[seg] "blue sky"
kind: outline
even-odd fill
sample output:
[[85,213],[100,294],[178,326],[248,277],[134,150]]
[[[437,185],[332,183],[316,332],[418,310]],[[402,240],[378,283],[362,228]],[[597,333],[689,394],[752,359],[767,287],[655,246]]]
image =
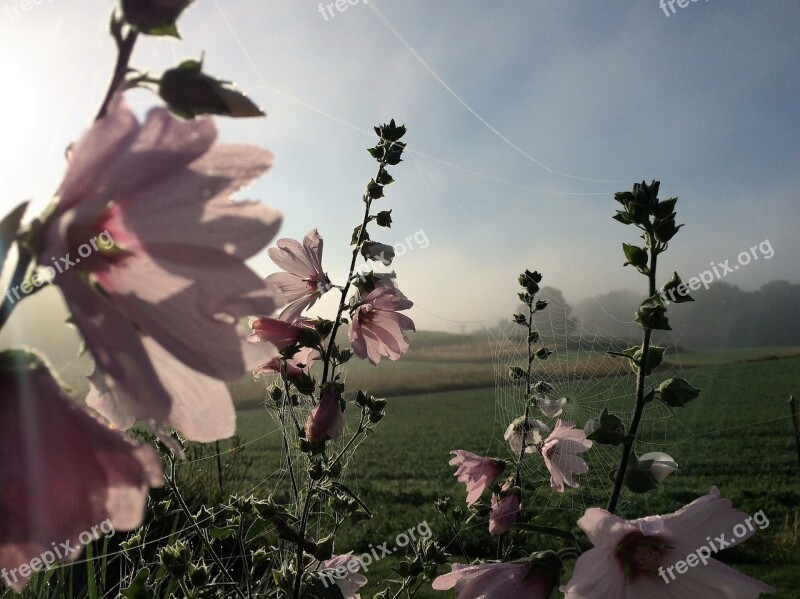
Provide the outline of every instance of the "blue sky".
[[[614,2],[503,0],[368,0],[324,19],[316,2],[301,0],[197,0],[180,24],[184,42],[146,39],[139,44],[132,64],[156,73],[205,50],[207,72],[236,82],[269,113],[268,119],[221,123],[222,141],[258,143],[276,153],[276,168],[244,194],[276,206],[286,215],[282,236],[299,237],[316,226],[326,240],[325,266],[333,278],[346,269],[349,235],[361,217],[360,193],[375,169],[366,149],[373,141],[371,126],[393,117],[409,126],[407,159],[392,171],[396,179],[384,207],[393,209],[394,227],[372,236],[395,244],[422,229],[428,247],[416,246],[395,263],[401,288],[417,303],[411,314],[422,328],[457,330],[494,322],[514,307],[516,273],[535,267],[571,301],[642,283],[633,271],[622,269],[621,241],[636,242],[633,231],[613,222],[613,193],[641,179],[662,179],[662,196],[679,195],[679,221],[687,223],[662,263],[687,278],[768,238],[776,253],[725,278],[748,290],[778,277],[800,282],[800,197],[800,116],[797,111],[800,65],[800,5],[795,1],[700,0],[666,17],[655,0]],[[113,45],[105,30],[112,2],[91,0],[42,0],[28,11],[14,10],[20,0],[0,0],[0,107],[5,123],[0,158],[0,199],[4,211],[28,196],[43,204],[63,173],[63,149],[86,127],[98,105],[113,65]],[[152,93],[134,92],[128,100],[142,112],[159,101]],[[264,275],[274,270],[265,253],[252,263]]]

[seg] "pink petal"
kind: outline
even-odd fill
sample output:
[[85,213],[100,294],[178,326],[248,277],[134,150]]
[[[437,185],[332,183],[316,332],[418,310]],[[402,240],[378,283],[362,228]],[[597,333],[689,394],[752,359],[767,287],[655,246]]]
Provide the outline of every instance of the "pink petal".
[[[600,549],[595,548],[583,553],[578,559],[575,565],[572,577],[569,582],[560,589],[565,595],[564,599],[632,599],[636,596],[626,592],[626,583],[623,570],[613,553]],[[587,515],[591,510],[604,511],[594,508],[587,511]],[[656,599],[648,595],[647,599]],[[586,529],[582,524],[582,528]]]
[[[0,489],[0,567],[10,571],[53,549],[53,544],[70,542],[72,547],[80,547],[80,535],[102,525],[109,519],[112,529],[129,530],[141,524],[149,487],[162,485],[160,459],[150,446],[137,447],[119,433],[108,428],[71,403],[48,372],[42,367],[18,372],[6,371],[0,374],[0,427],[0,480],[4,481]],[[23,589],[26,578],[17,573],[6,578],[15,590]],[[76,551],[65,557],[75,559],[80,554]]]
[[270,313],[277,303],[266,296],[250,301],[247,295],[264,287],[263,281],[235,257],[212,250],[194,248],[159,246],[151,248],[151,255],[136,255],[121,259],[107,272],[98,277],[102,286],[138,326],[177,358],[193,369],[222,380],[237,380],[248,370],[242,353],[250,349],[236,327],[236,320],[248,314]]
[[267,252],[275,264],[286,272],[300,276],[301,278],[310,277],[314,275],[316,271],[314,265],[309,257],[306,253],[304,248],[298,241],[288,238],[278,239],[277,248],[270,248]]
[[596,508],[589,508],[582,517],[578,520],[577,524],[587,535],[590,541],[595,547],[604,548],[616,548],[620,540],[628,534],[637,530],[635,526],[627,521],[609,513],[606,509]]

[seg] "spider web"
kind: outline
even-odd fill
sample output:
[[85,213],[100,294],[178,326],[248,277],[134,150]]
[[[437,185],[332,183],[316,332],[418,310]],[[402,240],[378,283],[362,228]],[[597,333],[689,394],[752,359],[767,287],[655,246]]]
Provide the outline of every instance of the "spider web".
[[[583,428],[589,420],[598,418],[604,408],[621,418],[627,429],[635,407],[636,378],[626,359],[608,355],[609,351],[620,352],[641,342],[609,335],[588,322],[580,322],[571,316],[569,307],[544,289],[538,297],[549,302],[547,308],[533,315],[534,328],[540,333],[540,340],[533,348],[545,347],[553,353],[545,360],[533,358],[532,383],[542,381],[553,388],[547,397],[552,400],[567,398],[562,413],[556,417],[547,417],[534,405],[528,415],[543,422],[552,429],[557,419],[574,422],[577,428]],[[577,477],[578,489],[566,487],[563,494],[550,487],[550,475],[539,452],[526,454],[522,462],[525,503],[543,509],[563,509],[583,511],[588,507],[605,505],[610,495],[620,456],[620,447],[594,443],[592,448],[580,455],[589,466],[589,473]],[[515,366],[526,368],[527,360],[527,328],[510,322],[509,325],[489,330],[496,384],[494,440],[507,451],[509,460],[516,460],[503,436],[507,427],[516,418],[524,416],[527,402],[525,381],[513,378],[509,370]],[[635,450],[638,455],[654,451],[666,451],[678,438],[691,436],[691,432],[675,418],[669,408],[655,400],[646,406],[639,429]],[[665,364],[648,381],[648,385],[656,385],[679,366],[680,357],[674,345],[665,351]]]

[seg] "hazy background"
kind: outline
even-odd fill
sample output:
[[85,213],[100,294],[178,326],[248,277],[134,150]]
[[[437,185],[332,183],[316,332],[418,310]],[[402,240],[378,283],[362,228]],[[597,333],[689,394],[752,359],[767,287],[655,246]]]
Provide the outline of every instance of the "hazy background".
[[[662,179],[662,197],[679,195],[679,222],[687,222],[662,262],[664,279],[675,269],[687,279],[766,240],[775,252],[724,277],[724,286],[696,292],[696,305],[675,307],[673,323],[681,343],[720,345],[797,343],[800,270],[799,139],[800,5],[794,0],[762,2],[720,0],[692,3],[667,18],[655,0],[602,3],[579,1],[369,0],[325,20],[316,2],[301,0],[198,0],[181,21],[182,41],[142,39],[132,63],[155,74],[205,50],[207,72],[236,82],[270,114],[266,120],[220,121],[223,140],[259,143],[276,154],[276,168],[245,194],[278,207],[286,215],[282,235],[298,238],[316,226],[325,238],[324,264],[331,277],[340,277],[347,265],[350,233],[361,217],[360,195],[375,166],[365,149],[373,142],[372,125],[394,118],[408,125],[409,156],[391,171],[397,181],[377,206],[393,210],[394,228],[380,231],[382,242],[400,243],[415,232],[428,243],[417,244],[395,263],[401,288],[416,303],[410,314],[422,329],[476,331],[508,316],[516,306],[516,274],[525,268],[538,268],[583,320],[623,335],[641,293],[643,278],[622,266],[621,241],[636,243],[635,231],[612,221],[614,191],[629,188],[635,179]],[[25,13],[17,0],[0,0],[0,133],[0,200],[4,212],[26,197],[43,206],[64,171],[63,149],[87,127],[105,90],[114,60],[113,43],[106,32],[112,1],[44,0]],[[47,345],[67,334],[57,294],[49,289],[22,305],[0,341]],[[160,101],[149,92],[134,92],[128,99],[142,113]],[[275,270],[264,252],[251,264],[264,275]]]

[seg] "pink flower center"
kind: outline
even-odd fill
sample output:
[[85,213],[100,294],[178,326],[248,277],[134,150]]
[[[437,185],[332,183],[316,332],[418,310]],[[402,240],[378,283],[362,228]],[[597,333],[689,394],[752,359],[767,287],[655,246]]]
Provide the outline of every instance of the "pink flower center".
[[617,548],[616,555],[621,562],[627,579],[640,574],[658,575],[658,568],[663,565],[663,555],[669,546],[664,539],[657,536],[646,536],[637,531],[629,534],[621,541]]

